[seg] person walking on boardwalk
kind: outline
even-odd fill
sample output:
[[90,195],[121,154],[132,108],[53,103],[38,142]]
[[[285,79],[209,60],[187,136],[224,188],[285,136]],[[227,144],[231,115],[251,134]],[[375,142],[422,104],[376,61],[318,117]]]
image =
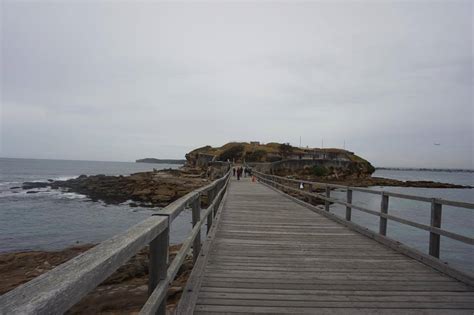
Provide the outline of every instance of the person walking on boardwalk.
[[242,168],[239,167],[237,170],[237,180],[240,180],[240,178],[242,174]]
[[234,166],[233,168],[233,175],[235,178],[236,174],[236,170]]

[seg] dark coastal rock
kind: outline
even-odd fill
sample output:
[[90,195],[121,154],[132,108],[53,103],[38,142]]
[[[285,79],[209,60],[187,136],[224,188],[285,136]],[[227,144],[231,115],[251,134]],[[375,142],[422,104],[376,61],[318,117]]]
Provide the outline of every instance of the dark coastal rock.
[[13,190],[14,189],[19,189],[23,188],[19,186],[16,186],[9,188]]
[[35,194],[40,192],[38,191],[28,191],[25,193],[30,194]]
[[107,176],[102,174],[89,176],[83,175],[73,179],[63,181],[43,182],[24,182],[22,188],[29,189],[50,187],[53,189],[60,189],[64,191],[77,193],[85,195],[94,201],[102,201],[108,204],[119,204],[131,200],[135,203],[130,204],[131,207],[162,207],[192,191],[208,183],[209,180],[192,176],[188,177],[187,173],[183,171],[171,170],[163,170],[156,172],[146,172],[138,173],[127,176]]
[[48,182],[25,182],[22,184],[22,188],[25,190],[39,188],[45,188],[51,186],[52,183]]

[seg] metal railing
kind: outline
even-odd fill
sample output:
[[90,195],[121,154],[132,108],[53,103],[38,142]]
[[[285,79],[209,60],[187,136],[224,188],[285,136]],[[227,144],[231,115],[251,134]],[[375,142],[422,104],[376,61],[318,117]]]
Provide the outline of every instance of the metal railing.
[[[387,222],[390,220],[429,232],[429,246],[428,251],[429,255],[439,260],[440,254],[440,237],[443,236],[470,245],[474,245],[474,239],[470,237],[446,230],[441,228],[442,216],[442,209],[443,205],[469,209],[474,209],[474,204],[470,203],[454,201],[436,198],[430,198],[419,196],[355,187],[293,179],[272,175],[266,174],[253,170],[252,173],[261,181],[280,190],[290,191],[297,194],[311,198],[317,198],[324,201],[324,208],[325,212],[329,213],[331,203],[338,204],[345,206],[345,222],[351,222],[352,210],[353,209],[379,217],[379,225],[378,234],[386,238],[387,232]],[[426,202],[431,204],[431,212],[430,225],[423,224],[402,218],[389,214],[389,197]],[[370,194],[379,195],[381,198],[379,211],[372,210],[352,203],[352,195],[354,191]],[[331,197],[331,190],[336,189],[346,191],[346,199],[342,200]],[[323,189],[324,193],[319,193],[314,190],[317,188]],[[460,278],[469,278],[471,278],[463,273]],[[418,252],[416,258],[425,258],[420,256]],[[301,184],[303,184],[303,189],[301,189]]]
[[[113,237],[46,273],[22,285],[0,297],[0,314],[62,314],[78,302],[147,244],[150,251],[148,288],[149,297],[139,314],[166,314],[166,298],[168,289],[191,248],[193,248],[193,261],[197,260],[201,246],[201,227],[207,219],[207,233],[212,225],[215,214],[227,188],[230,177],[229,169],[226,175],[206,186],[191,192],[172,203],[147,219],[137,224],[122,234]],[[169,236],[171,222],[189,205],[192,209],[192,221],[193,229],[170,264],[169,263]],[[208,196],[208,206],[201,214],[201,197],[204,193]]]

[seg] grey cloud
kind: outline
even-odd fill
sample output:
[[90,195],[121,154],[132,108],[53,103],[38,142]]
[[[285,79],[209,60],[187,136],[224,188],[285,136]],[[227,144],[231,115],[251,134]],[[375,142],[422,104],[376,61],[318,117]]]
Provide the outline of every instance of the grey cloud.
[[[348,148],[369,159],[377,165],[473,168],[472,31],[472,4],[468,1],[431,2],[423,1],[298,2],[294,3],[252,2],[233,3],[103,2],[29,2],[1,1],[1,34],[1,139],[0,156],[113,160],[132,160],[144,156],[181,158],[187,150],[206,144],[219,145],[231,140],[289,141],[297,145],[301,135],[304,145],[319,146],[323,137],[326,146],[341,146],[345,140]],[[442,142],[442,146],[434,148],[432,142]]]

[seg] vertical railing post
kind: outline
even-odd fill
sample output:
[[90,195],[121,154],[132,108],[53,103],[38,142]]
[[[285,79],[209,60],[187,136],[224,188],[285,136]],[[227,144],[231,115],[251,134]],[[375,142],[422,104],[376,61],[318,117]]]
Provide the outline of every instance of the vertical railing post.
[[381,197],[381,206],[380,210],[381,214],[379,224],[379,234],[383,235],[385,236],[387,232],[387,218],[386,218],[381,215],[389,213],[388,212],[389,200],[389,196],[382,192]]
[[[311,193],[313,192],[313,185],[314,184],[310,183],[308,185],[308,192]],[[312,204],[313,204],[313,198],[310,194],[309,199],[309,203]]]
[[[168,225],[166,229],[160,233],[157,237],[150,242],[149,247],[149,272],[148,291],[148,295],[151,295],[153,291],[156,287],[160,281],[165,281],[167,275],[167,271],[169,255],[169,233],[170,229],[169,224],[169,217],[167,217],[168,221]],[[156,314],[162,315],[166,315],[166,303],[167,297],[166,294],[158,309]]]
[[[207,195],[208,203],[207,201],[208,207],[210,207],[214,198],[214,190],[212,187],[209,191],[208,189]],[[215,209],[211,210],[211,213],[213,217],[214,215],[214,210]]]
[[[217,196],[219,189],[218,191],[217,187],[214,187],[212,190],[212,202],[216,197]],[[216,204],[215,204],[212,211],[213,212],[213,216],[215,217],[217,213],[218,207],[216,207]]]
[[208,215],[207,218],[207,232],[208,234],[212,226],[213,222],[213,216],[214,214],[212,210],[211,211]]
[[346,202],[349,204],[346,207],[346,219],[347,221],[351,221],[351,213],[352,195],[352,190],[348,188],[346,194]]
[[[433,199],[431,205],[431,225],[432,227],[441,228],[442,206],[442,204],[438,203],[437,203],[435,199]],[[429,254],[434,257],[439,258],[440,256],[440,235],[432,232],[430,232],[429,249]]]
[[[200,195],[193,201],[192,206],[192,225],[193,227],[197,224],[199,223],[201,214],[201,208],[200,203],[201,205]],[[193,243],[193,263],[194,261],[195,263],[199,256],[199,254],[201,247],[201,232],[199,231]]]
[[[207,217],[207,234],[211,230],[212,222],[213,217],[214,219],[214,210],[211,210],[211,211]],[[212,194],[212,189],[211,189],[207,191],[207,206],[210,207],[214,198],[214,197]]]
[[[325,191],[326,193],[326,197],[329,198],[330,198],[330,187],[326,185]],[[325,200],[325,211],[329,212],[330,202],[327,200]]]

